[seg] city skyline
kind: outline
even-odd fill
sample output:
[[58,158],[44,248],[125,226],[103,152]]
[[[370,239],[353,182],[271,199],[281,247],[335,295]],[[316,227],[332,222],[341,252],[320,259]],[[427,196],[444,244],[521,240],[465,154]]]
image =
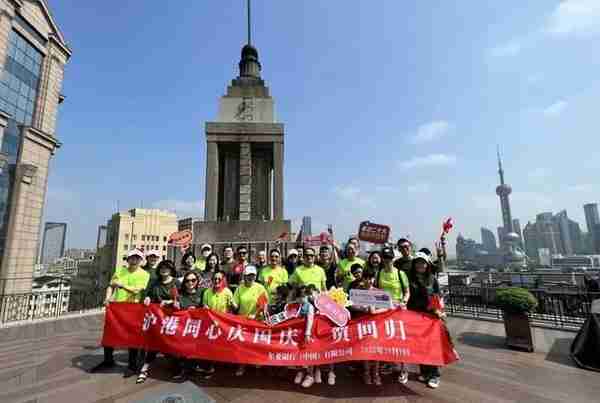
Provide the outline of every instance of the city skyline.
[[[558,1],[541,4],[443,4],[439,8],[386,1],[375,7],[360,4],[350,9],[335,1],[325,4],[310,2],[285,6],[276,2],[257,2],[255,42],[260,50],[264,76],[278,100],[278,120],[285,121],[289,144],[286,148],[286,216],[298,224],[304,215],[312,215],[315,234],[331,223],[339,239],[355,232],[363,219],[390,225],[393,237],[409,235],[419,244],[431,245],[438,236],[442,220],[451,215],[457,225],[448,242],[453,242],[458,232],[475,239],[481,227],[496,228],[501,222],[495,188],[495,143],[502,146],[512,187],[512,215],[524,224],[541,211],[567,210],[574,221],[584,223],[583,204],[600,201],[600,193],[594,175],[600,164],[599,140],[595,137],[594,101],[600,94],[600,85],[594,80],[600,59],[586,50],[599,42],[600,15],[590,1],[587,20],[567,13]],[[190,4],[185,15],[150,3],[141,8],[124,3],[119,17],[104,13],[105,5],[83,6],[76,2],[56,3],[54,13],[78,52],[70,64],[64,93],[71,102],[64,103],[59,120],[60,138],[68,145],[54,161],[50,177],[46,220],[68,221],[71,233],[69,247],[91,247],[96,241],[97,229],[106,216],[141,205],[175,210],[179,217],[203,216],[204,150],[200,127],[217,113],[214,100],[223,93],[223,84],[235,74],[238,49],[245,41],[244,10],[237,1],[225,1],[218,4]],[[168,36],[126,23],[133,18],[179,27]],[[102,37],[86,30],[84,23],[91,17],[116,28]],[[178,169],[154,171],[158,159],[166,165],[191,161]],[[151,174],[122,176],[131,165]],[[319,194],[315,207],[307,208],[306,194]],[[361,57],[354,65],[341,62],[358,51]],[[166,115],[160,122],[148,118],[158,110]],[[319,144],[315,151],[307,151],[306,144]],[[105,48],[106,40],[123,46]],[[176,58],[157,58],[164,51]],[[111,119],[98,120],[96,110]],[[114,160],[108,167],[104,160],[108,154]],[[71,211],[88,210],[74,218]],[[582,143],[588,153],[580,159]],[[128,69],[115,68],[115,60]],[[299,17],[289,22],[290,12]]]

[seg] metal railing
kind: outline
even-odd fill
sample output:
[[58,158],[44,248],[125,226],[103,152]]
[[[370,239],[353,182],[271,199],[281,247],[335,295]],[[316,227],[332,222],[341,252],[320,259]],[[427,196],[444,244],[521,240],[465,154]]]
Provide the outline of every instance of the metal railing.
[[[533,324],[568,330],[578,330],[590,314],[592,301],[600,298],[600,292],[589,292],[583,289],[566,289],[562,290],[542,289],[530,289],[530,292],[538,299],[538,308],[529,315]],[[446,298],[446,309],[449,315],[462,316],[484,319],[491,319],[502,320],[503,312],[495,302],[497,287],[474,287],[470,286],[456,287],[450,286],[447,291]]]
[[81,290],[62,289],[55,290],[21,293],[15,293],[0,295],[0,325],[6,323],[22,321],[56,318],[62,316],[100,308],[104,302],[105,292],[102,290]]

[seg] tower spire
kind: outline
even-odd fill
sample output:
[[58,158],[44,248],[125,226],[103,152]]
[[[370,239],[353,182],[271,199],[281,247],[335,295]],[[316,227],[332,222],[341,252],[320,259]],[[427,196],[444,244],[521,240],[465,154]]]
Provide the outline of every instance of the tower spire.
[[247,44],[250,45],[252,44],[251,39],[251,0],[247,0]]
[[241,60],[239,64],[240,72],[240,78],[246,80],[253,81],[260,80],[261,66],[258,57],[258,51],[252,44],[251,6],[251,0],[246,0],[247,8],[247,44],[242,49],[241,56]]
[[501,159],[500,148],[498,144],[497,149],[497,154],[499,171],[498,171],[500,178],[501,184],[503,185],[505,184],[504,179],[504,172],[502,166],[502,161]]

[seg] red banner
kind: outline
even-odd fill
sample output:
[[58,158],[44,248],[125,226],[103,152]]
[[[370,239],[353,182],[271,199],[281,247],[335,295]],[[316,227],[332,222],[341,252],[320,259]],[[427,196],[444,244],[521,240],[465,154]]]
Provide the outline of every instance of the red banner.
[[174,311],[154,305],[147,307],[141,304],[111,303],[106,309],[105,324],[102,345],[120,348],[142,348],[174,355],[215,361],[274,366],[307,365],[369,360],[425,364],[443,366],[458,360],[458,355],[451,345],[446,328],[443,322],[428,315],[406,310],[392,310],[376,315],[369,315],[350,321],[345,327],[337,327],[320,314],[315,317],[312,342],[306,344],[304,335],[305,319],[295,319],[272,326],[256,321],[229,314],[223,314],[204,309]]

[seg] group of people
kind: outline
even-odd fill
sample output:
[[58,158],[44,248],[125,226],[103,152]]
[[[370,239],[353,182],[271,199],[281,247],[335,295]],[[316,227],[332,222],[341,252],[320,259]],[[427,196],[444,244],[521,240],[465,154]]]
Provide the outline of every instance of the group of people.
[[[178,268],[172,260],[164,260],[154,251],[143,252],[135,249],[128,253],[126,266],[117,268],[107,289],[105,302],[138,302],[148,305],[153,303],[178,309],[208,308],[215,311],[240,315],[249,319],[264,320],[266,315],[273,315],[283,311],[288,302],[300,303],[300,315],[306,318],[305,342],[312,341],[312,327],[315,310],[313,302],[315,296],[334,287],[348,291],[354,289],[382,289],[392,297],[394,308],[428,312],[440,318],[446,317],[442,309],[432,308],[430,302],[432,297],[441,293],[436,274],[443,269],[445,255],[442,250],[437,250],[438,258],[434,263],[431,251],[425,248],[415,253],[409,240],[400,238],[396,246],[386,245],[380,250],[370,252],[364,259],[360,257],[360,241],[352,236],[342,251],[336,243],[319,246],[318,251],[312,247],[299,247],[289,250],[284,260],[280,248],[258,252],[254,262],[250,262],[248,248],[242,245],[235,249],[225,246],[222,259],[208,243],[201,246],[201,256],[197,257],[191,252],[185,253]],[[393,365],[376,362],[365,362],[361,365],[352,364],[349,368],[355,372],[363,370],[362,379],[367,384],[382,385],[382,374],[397,373],[397,381],[403,384],[408,383],[408,371],[403,363]],[[130,349],[126,377],[137,374],[137,383],[145,382],[152,362],[156,359],[158,352]],[[323,368],[317,366],[298,368],[294,382],[306,388],[323,381],[321,371],[327,372],[327,384],[336,385],[335,365],[328,365]],[[180,357],[175,359],[178,369],[173,379],[177,381],[185,380],[192,372],[200,373],[205,377],[211,377],[215,371],[214,364]],[[421,365],[419,379],[433,389],[440,385],[440,369],[434,366]],[[91,370],[95,372],[115,366],[112,347],[104,347],[104,361]],[[363,315],[380,313],[371,307],[351,305],[349,309],[353,318]],[[240,364],[234,374],[241,377],[245,372],[246,366]]]

